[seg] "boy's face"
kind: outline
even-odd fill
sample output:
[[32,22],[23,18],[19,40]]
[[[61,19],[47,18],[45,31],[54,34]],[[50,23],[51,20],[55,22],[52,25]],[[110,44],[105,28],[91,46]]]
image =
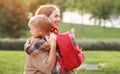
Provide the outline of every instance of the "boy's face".
[[34,26],[29,26],[31,35],[34,37],[44,36],[45,35],[45,31],[39,28],[35,28]]

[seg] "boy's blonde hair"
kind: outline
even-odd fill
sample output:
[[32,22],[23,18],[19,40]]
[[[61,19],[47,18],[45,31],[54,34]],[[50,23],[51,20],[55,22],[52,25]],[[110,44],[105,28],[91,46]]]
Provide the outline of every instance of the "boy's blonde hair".
[[49,17],[52,13],[54,10],[59,10],[59,8],[55,5],[42,5],[36,10],[35,15],[38,15],[43,14]]
[[28,23],[28,26],[31,26],[37,29],[38,29],[38,28],[43,30],[47,32],[49,32],[51,29],[52,28],[52,24],[50,20],[47,16],[43,15],[35,15],[37,16],[33,16]]

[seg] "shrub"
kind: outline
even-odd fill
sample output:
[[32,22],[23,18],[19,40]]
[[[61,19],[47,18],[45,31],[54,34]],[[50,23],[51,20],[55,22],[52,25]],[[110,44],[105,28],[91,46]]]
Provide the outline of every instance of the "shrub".
[[4,40],[0,40],[0,49],[7,50],[23,50],[24,49],[24,45],[25,41],[24,39],[2,39]]
[[[120,41],[118,40],[81,40],[83,41],[79,41],[78,44],[83,48],[83,52],[85,50],[111,50],[120,51]],[[0,49],[5,50],[23,50],[24,44],[26,40],[27,39],[0,39]]]
[[120,41],[118,40],[83,40],[85,41],[80,41],[79,44],[83,49],[84,50],[113,50],[120,51]]

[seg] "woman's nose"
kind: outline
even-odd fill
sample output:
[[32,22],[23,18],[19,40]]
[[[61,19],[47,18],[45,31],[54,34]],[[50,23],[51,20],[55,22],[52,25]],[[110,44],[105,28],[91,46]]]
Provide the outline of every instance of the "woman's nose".
[[59,16],[57,19],[60,23],[61,20]]

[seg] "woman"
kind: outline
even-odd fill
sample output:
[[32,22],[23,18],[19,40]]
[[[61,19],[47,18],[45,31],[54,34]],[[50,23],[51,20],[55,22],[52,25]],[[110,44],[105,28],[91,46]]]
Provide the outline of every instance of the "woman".
[[[53,27],[52,27],[51,31],[57,34],[58,32],[58,27],[60,23],[60,12],[59,8],[55,5],[43,5],[41,6],[36,10],[35,15],[38,15],[43,14],[49,17],[52,22]],[[52,70],[52,74],[62,74],[63,73],[63,69],[61,67],[59,61],[56,61],[56,65],[53,71]],[[69,71],[65,69],[64,70],[65,74],[75,74],[74,70],[69,70]],[[60,58],[62,58],[59,52],[59,48],[57,45],[57,56]]]
[[51,19],[52,23],[53,26],[52,31],[57,33],[58,31],[58,26],[60,23],[60,11],[58,7],[54,5],[43,5],[41,6],[36,10],[35,15],[43,14],[47,16]]

